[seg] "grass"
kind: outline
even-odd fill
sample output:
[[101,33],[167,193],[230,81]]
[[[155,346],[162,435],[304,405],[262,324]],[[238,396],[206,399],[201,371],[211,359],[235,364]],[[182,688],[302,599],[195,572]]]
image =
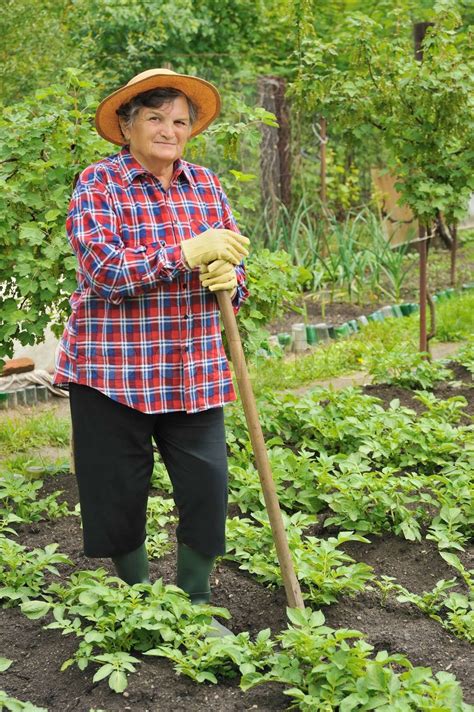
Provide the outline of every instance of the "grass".
[[25,452],[19,452],[5,457],[1,459],[1,472],[13,472],[30,477],[41,477],[47,474],[58,474],[62,472],[68,472],[70,467],[69,456],[69,450],[65,450],[65,454],[62,456],[54,457],[44,456],[40,454],[33,456],[29,453]]
[[[260,392],[267,389],[278,390],[302,386],[317,380],[321,380],[348,374],[355,371],[364,369],[367,361],[377,355],[386,354],[403,346],[416,350],[418,346],[419,316],[414,316],[369,323],[360,333],[340,341],[333,341],[319,347],[309,354],[285,359],[265,359],[257,356],[250,364],[250,374],[255,391]],[[466,292],[438,304],[436,312],[438,321],[437,340],[444,341],[458,341],[469,337],[474,331],[474,293]]]
[[68,446],[70,438],[70,423],[68,419],[59,417],[49,409],[26,416],[20,415],[0,419],[0,457],[33,451],[28,457],[35,457],[34,449],[46,446]]
[[438,319],[436,338],[440,341],[457,341],[471,337],[474,333],[474,295],[472,291],[468,291],[458,296],[437,304],[436,312]]

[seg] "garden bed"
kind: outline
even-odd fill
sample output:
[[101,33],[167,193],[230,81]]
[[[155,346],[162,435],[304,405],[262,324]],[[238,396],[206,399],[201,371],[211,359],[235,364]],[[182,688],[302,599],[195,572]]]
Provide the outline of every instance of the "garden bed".
[[[17,664],[2,675],[1,686],[13,696],[32,701],[54,712],[88,712],[90,708],[112,711],[116,710],[197,712],[207,708],[219,712],[256,709],[267,712],[287,709],[288,702],[279,685],[258,687],[243,694],[235,683],[223,680],[219,686],[198,685],[186,677],[176,675],[166,660],[144,658],[137,674],[131,676],[125,699],[114,693],[103,683],[92,684],[90,671],[81,672],[75,667],[59,673],[60,664],[74,653],[75,641],[70,637],[62,637],[57,631],[43,630],[41,621],[28,620],[16,609],[2,609],[0,613],[2,636],[2,652],[15,660]],[[470,645],[449,634],[413,607],[391,602],[383,606],[376,592],[363,592],[354,600],[348,599],[324,608],[327,624],[335,628],[353,628],[363,631],[376,649],[405,653],[414,664],[452,672],[462,684],[466,701],[474,702],[474,684],[472,678],[473,653]],[[392,576],[417,593],[429,589],[439,578],[450,578],[449,566],[440,558],[435,545],[429,542],[413,543],[388,535],[373,538],[370,544],[347,545],[347,550],[355,559],[368,563],[379,573]],[[234,631],[248,630],[253,634],[268,626],[275,632],[285,627],[285,597],[282,590],[274,591],[263,587],[233,566],[221,563],[216,570],[213,587],[215,604],[227,607],[232,615],[230,626]],[[77,569],[93,568],[96,564],[82,555],[80,523],[77,517],[67,517],[54,522],[22,527],[19,542],[32,547],[42,547],[54,541],[59,543],[59,548],[73,560]],[[174,575],[174,554],[151,564],[151,575],[172,583]],[[67,500],[72,506],[76,501],[76,485],[72,475],[63,475],[59,481],[52,478],[47,483],[47,489],[59,486],[67,492]],[[96,563],[113,572],[107,559]],[[72,570],[63,568],[64,573],[70,574]]]
[[[44,630],[44,620],[29,620],[16,608],[0,609],[2,633],[0,655],[13,659],[14,664],[2,674],[0,686],[13,697],[30,701],[53,712],[104,710],[111,712],[116,710],[197,712],[206,708],[218,712],[230,710],[284,710],[290,704],[282,685],[274,683],[259,686],[244,693],[239,688],[237,679],[219,679],[219,685],[199,684],[174,672],[171,663],[163,659],[143,657],[136,673],[129,676],[129,685],[123,696],[113,693],[105,682],[93,683],[91,669],[81,671],[75,666],[59,672],[62,662],[72,655],[76,647],[74,636],[62,636],[58,630]],[[405,654],[413,664],[454,674],[461,684],[466,702],[474,702],[474,685],[472,677],[473,653],[469,643],[452,634],[413,605],[399,602],[391,596],[386,601],[376,586],[369,585],[354,598],[342,596],[338,602],[322,607],[328,625],[334,628],[348,628],[362,631],[375,649]],[[436,544],[423,538],[420,542],[408,541],[390,532],[379,536],[369,535],[370,543],[348,542],[343,548],[351,557],[372,567],[376,576],[392,576],[401,585],[418,594],[432,589],[439,580],[452,578],[453,570],[440,555]],[[228,608],[232,616],[229,626],[235,633],[248,630],[253,638],[259,630],[269,627],[275,634],[286,627],[284,591],[266,588],[232,562],[221,561],[216,568],[213,585],[214,603]],[[73,566],[59,565],[63,579],[74,571],[103,566],[112,575],[112,569],[108,560],[88,560],[82,555],[80,522],[78,516],[67,516],[55,520],[19,525],[17,541],[29,548],[38,548],[54,542],[59,543],[59,550],[71,559]],[[438,385],[433,393],[440,399],[463,395],[467,402],[463,418],[466,424],[474,410],[474,393],[471,374],[461,366],[452,364],[457,382]],[[364,393],[380,398],[386,409],[394,398],[421,415],[425,410],[411,391],[395,386],[366,386]],[[77,502],[77,488],[72,474],[46,477],[41,495],[49,494],[58,488],[63,490],[62,498],[72,509]],[[165,582],[172,583],[174,579],[174,550],[151,563],[152,580],[163,576]],[[466,546],[464,552],[457,552],[466,569],[473,568],[472,549]],[[320,537],[333,535],[336,529],[323,527],[325,513],[321,513],[316,533]],[[457,589],[464,591],[461,580]]]

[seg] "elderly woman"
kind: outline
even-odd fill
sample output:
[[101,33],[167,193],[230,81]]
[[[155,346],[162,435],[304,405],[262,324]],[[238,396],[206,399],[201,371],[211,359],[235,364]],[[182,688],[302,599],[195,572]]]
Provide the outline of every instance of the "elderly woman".
[[216,88],[200,78],[177,74],[167,69],[154,69],[139,74],[99,104],[95,123],[100,136],[124,147],[119,152],[84,169],[73,193],[67,220],[68,237],[77,259],[78,286],[71,299],[72,313],[61,340],[54,382],[69,387],[85,556],[112,558],[119,576],[130,584],[148,581],[148,562],[145,548],[147,499],[153,466],[153,440],[157,446],[170,477],[179,516],[177,582],[197,604],[210,601],[209,577],[216,557],[224,553],[227,498],[227,468],[223,405],[236,398],[221,338],[215,290],[230,290],[235,311],[247,296],[242,259],[247,253],[248,239],[239,234],[226,197],[216,176],[209,170],[182,159],[187,140],[204,130],[219,113],[220,101]]

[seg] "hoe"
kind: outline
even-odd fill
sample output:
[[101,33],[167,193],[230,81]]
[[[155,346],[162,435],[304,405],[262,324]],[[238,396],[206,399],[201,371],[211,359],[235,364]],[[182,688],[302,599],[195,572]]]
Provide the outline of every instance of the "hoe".
[[217,296],[232,361],[246,419],[264,498],[284,584],[288,605],[292,608],[305,608],[298,580],[296,576],[285,531],[270,464],[258,415],[255,399],[243,351],[241,340],[229,293],[225,291],[218,291]]

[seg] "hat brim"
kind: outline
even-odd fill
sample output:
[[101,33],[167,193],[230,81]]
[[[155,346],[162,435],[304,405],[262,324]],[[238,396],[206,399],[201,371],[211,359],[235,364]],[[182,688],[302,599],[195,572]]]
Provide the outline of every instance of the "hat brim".
[[121,88],[104,99],[100,104],[96,112],[95,121],[97,131],[105,140],[118,145],[123,145],[127,143],[121,131],[117,111],[122,104],[126,103],[139,94],[157,88],[174,88],[184,93],[196,106],[198,110],[198,116],[192,127],[190,137],[197,135],[206,129],[219,114],[221,106],[220,96],[216,88],[211,83],[191,75],[174,74],[157,74]]

